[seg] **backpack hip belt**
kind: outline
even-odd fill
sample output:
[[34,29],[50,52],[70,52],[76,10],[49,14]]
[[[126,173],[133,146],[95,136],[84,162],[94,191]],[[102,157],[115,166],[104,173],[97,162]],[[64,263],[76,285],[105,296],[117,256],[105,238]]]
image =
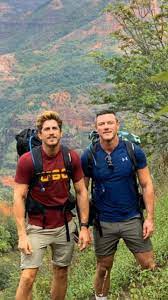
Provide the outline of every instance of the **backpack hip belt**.
[[[63,212],[65,228],[66,228],[66,233],[67,241],[70,241],[69,227],[68,225],[67,212],[71,211],[72,210],[68,207],[69,203],[69,200],[66,201],[65,204],[61,205],[57,205],[49,206],[43,204],[31,197],[30,192],[26,200],[26,207],[25,214],[28,213],[28,215],[32,213],[33,214],[41,214],[42,216],[42,226],[44,230],[46,226],[46,210],[59,210]],[[76,216],[73,214],[72,212],[72,216]]]

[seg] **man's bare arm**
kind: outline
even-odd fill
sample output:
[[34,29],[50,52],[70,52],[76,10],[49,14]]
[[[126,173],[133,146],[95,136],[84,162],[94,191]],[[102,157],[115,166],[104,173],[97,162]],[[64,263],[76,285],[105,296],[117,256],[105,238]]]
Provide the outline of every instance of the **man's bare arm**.
[[[88,224],[89,212],[89,203],[87,190],[85,186],[84,179],[81,179],[81,180],[73,184],[76,192],[78,208],[79,208],[80,219],[81,223],[83,223]],[[81,226],[81,229],[79,235],[79,243],[78,241],[79,248],[81,251],[87,247],[90,244],[91,240],[90,232],[86,226]]]
[[154,190],[152,181],[148,167],[144,167],[146,168],[140,169],[137,171],[138,175],[139,182],[141,186],[142,190],[143,196],[144,201],[147,214],[147,218],[149,218],[153,219],[154,217],[154,198],[155,198],[154,194]]
[[13,209],[14,215],[16,222],[18,234],[19,239],[18,246],[19,249],[27,254],[31,254],[32,251],[30,243],[28,242],[25,225],[25,200],[27,195],[28,189],[28,185],[15,183],[14,190],[14,200]]
[[80,218],[82,223],[86,223],[88,222],[89,214],[89,205],[88,194],[87,190],[85,186],[84,179],[81,179],[81,180],[75,183],[74,182],[74,187],[76,192],[77,200],[78,207],[80,212]]
[[14,202],[13,209],[16,222],[18,233],[19,236],[25,234],[25,200],[27,195],[28,189],[28,185],[24,184],[21,184],[15,183],[14,190]]
[[140,169],[137,172],[140,185],[141,185],[143,197],[145,205],[147,215],[143,226],[143,231],[144,239],[148,237],[153,234],[154,228],[154,200],[155,198],[154,194],[154,190],[152,181],[148,167],[144,167],[146,168]]
[[89,177],[84,177],[84,180],[87,191],[89,187],[90,179]]

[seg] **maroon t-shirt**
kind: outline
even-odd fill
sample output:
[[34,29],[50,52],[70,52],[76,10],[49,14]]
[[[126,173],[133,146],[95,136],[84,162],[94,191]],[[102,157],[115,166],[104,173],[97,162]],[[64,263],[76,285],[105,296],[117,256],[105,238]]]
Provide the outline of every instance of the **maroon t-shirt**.
[[[45,174],[40,176],[39,180],[36,185],[32,188],[31,193],[32,198],[37,200],[41,203],[48,205],[46,206],[63,205],[67,201],[69,193],[68,192],[68,178],[65,167],[63,157],[61,150],[53,157],[49,157],[42,148],[43,172],[44,170]],[[15,179],[15,183],[26,184],[30,185],[34,172],[34,168],[32,159],[30,151],[21,156],[18,162],[16,172]],[[46,209],[45,216],[46,217],[45,224],[45,228],[55,228],[64,225],[64,217],[63,212],[57,209]],[[82,171],[80,159],[78,155],[74,150],[70,150],[71,160],[72,158],[73,177],[72,179],[74,183],[79,181],[84,176]],[[28,223],[34,225],[39,226],[43,226],[43,216],[40,214],[37,215],[29,214],[29,218]],[[71,213],[68,211],[67,216],[68,221],[70,221],[72,217]]]

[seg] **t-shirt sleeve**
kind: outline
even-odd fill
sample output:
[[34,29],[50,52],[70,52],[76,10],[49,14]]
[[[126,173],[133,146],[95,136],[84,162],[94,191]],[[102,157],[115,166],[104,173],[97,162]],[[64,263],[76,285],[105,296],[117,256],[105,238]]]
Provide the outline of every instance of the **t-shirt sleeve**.
[[72,177],[73,182],[77,182],[83,178],[84,178],[83,169],[82,171],[81,161],[79,156],[76,151],[71,151],[72,164],[73,172],[73,179]]
[[16,183],[24,184],[28,184],[29,185],[31,181],[33,174],[33,164],[32,159],[30,153],[25,153],[19,158],[16,169],[15,180]]
[[142,169],[146,167],[147,165],[147,161],[146,156],[144,152],[139,146],[135,145],[135,146],[134,150],[137,164],[137,169]]
[[81,156],[81,159],[82,167],[85,177],[89,177],[90,179],[91,175],[88,168],[88,149],[86,149]]

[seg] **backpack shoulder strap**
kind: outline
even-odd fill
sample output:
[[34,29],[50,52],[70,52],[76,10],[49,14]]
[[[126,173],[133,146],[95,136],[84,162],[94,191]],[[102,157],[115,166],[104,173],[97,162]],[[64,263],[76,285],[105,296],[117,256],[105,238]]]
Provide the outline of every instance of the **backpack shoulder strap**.
[[137,179],[137,163],[134,151],[134,144],[132,142],[128,141],[124,141],[124,142],[126,146],[127,151],[133,165],[133,177],[135,188],[137,195],[139,194],[139,185]]
[[143,220],[143,209],[145,209],[145,206],[142,193],[139,190],[139,185],[137,177],[137,169],[138,171],[137,165],[137,161],[135,156],[134,147],[134,143],[133,143],[129,141],[125,141],[126,148],[129,156],[133,164],[133,178],[134,182],[135,190],[136,191],[139,205],[140,213]]
[[42,154],[41,150],[41,146],[37,146],[37,147],[32,148],[30,152],[31,154],[34,167],[34,173],[35,175],[42,172],[43,170]]
[[128,154],[130,159],[131,159],[131,161],[133,164],[134,171],[138,170],[137,169],[137,161],[135,155],[134,148],[134,144],[132,142],[128,141],[124,141],[127,151]]
[[68,177],[70,178],[68,179],[72,179],[73,175],[72,159],[71,157],[70,150],[67,146],[61,145],[61,149],[63,157],[64,162]]
[[98,143],[94,143],[96,144],[90,144],[88,147],[87,160],[88,158],[88,169],[91,170],[93,166],[93,162],[96,167],[97,161],[96,163],[95,155]]
[[43,172],[43,166],[42,157],[41,146],[37,146],[33,148],[32,147],[30,151],[33,163],[34,169],[34,173],[30,183],[29,190],[30,192],[31,190],[34,186],[35,186],[38,181],[39,177],[38,175]]
[[[96,151],[98,143],[97,141],[96,143],[92,144],[92,143],[88,146],[87,161],[87,167],[90,174],[91,175],[92,173],[93,165],[95,165],[96,167],[97,164],[95,156]],[[91,198],[91,202],[95,201],[93,199],[93,198],[95,183],[95,182],[92,176],[91,177],[90,175],[91,181],[91,193],[92,197]]]

